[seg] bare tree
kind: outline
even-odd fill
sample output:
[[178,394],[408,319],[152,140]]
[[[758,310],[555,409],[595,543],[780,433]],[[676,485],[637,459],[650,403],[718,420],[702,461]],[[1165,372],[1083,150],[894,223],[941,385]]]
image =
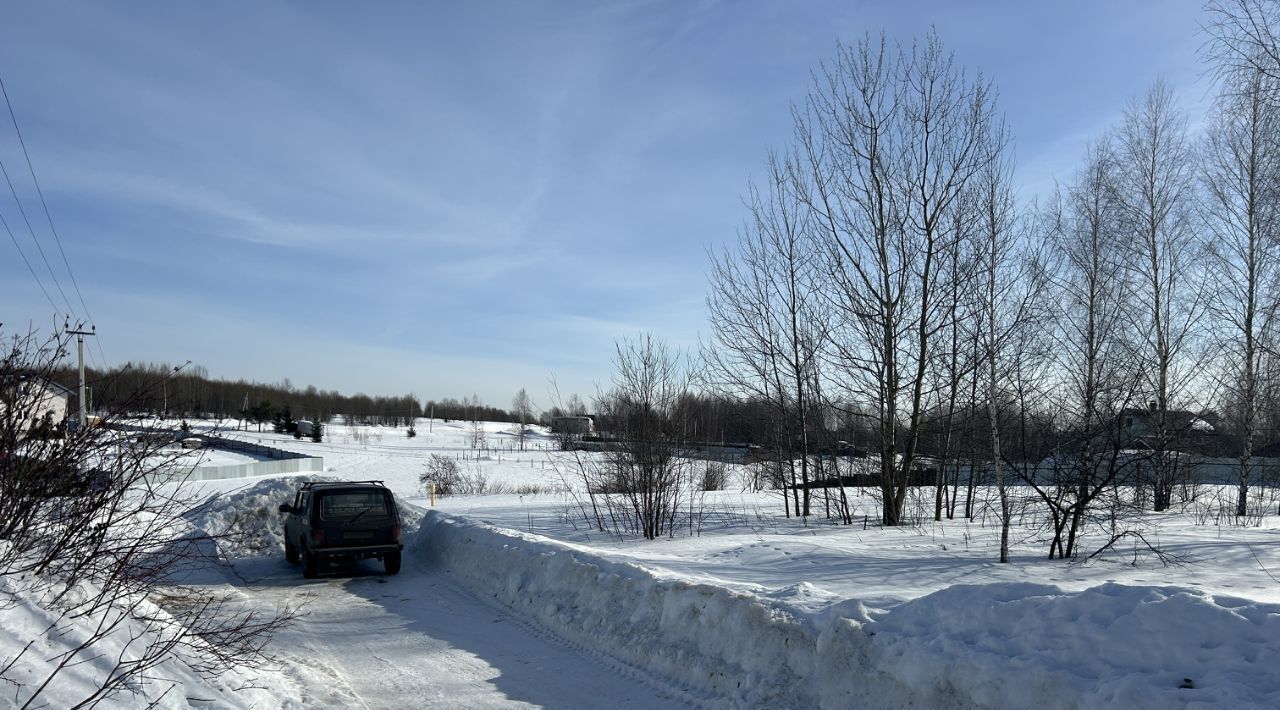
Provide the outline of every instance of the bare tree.
[[[810,212],[796,195],[796,167],[792,159],[771,155],[768,162],[768,183],[763,193],[753,185],[749,193],[750,220],[740,237],[736,250],[713,258],[707,306],[715,340],[705,357],[714,383],[728,393],[768,402],[775,409],[779,435],[774,443],[779,463],[790,471],[790,486],[797,516],[810,515],[811,447],[809,428],[815,399],[812,383],[817,379],[822,345],[825,340],[827,318],[818,295],[818,261],[809,226]],[[790,514],[784,487],[784,510]]]
[[1153,425],[1146,442],[1153,449],[1151,487],[1155,511],[1170,506],[1177,459],[1168,455],[1177,427],[1169,414],[1186,388],[1190,368],[1185,357],[1198,316],[1203,312],[1200,289],[1191,256],[1197,251],[1192,221],[1195,204],[1195,161],[1186,133],[1186,119],[1176,107],[1171,90],[1163,81],[1157,81],[1144,97],[1128,106],[1116,138],[1115,189],[1125,228],[1132,241],[1131,267],[1138,287],[1133,294],[1141,305],[1135,329],[1139,336]]
[[1273,0],[1212,0],[1206,4],[1208,19],[1204,26],[1210,39],[1205,48],[1205,54],[1214,70],[1227,86],[1246,87],[1257,78],[1262,79],[1257,88],[1263,100],[1273,105],[1280,102],[1280,38],[1280,4]]
[[957,240],[951,216],[966,188],[992,158],[982,149],[996,105],[992,85],[981,76],[969,78],[932,33],[922,44],[894,53],[883,40],[864,39],[852,48],[841,46],[834,64],[825,68],[796,122],[796,141],[805,176],[796,189],[813,213],[813,227],[828,256],[828,273],[833,282],[830,299],[838,317],[831,342],[841,371],[842,399],[872,403],[877,422],[883,523],[901,525],[908,483],[915,463],[935,346],[950,317],[943,296],[943,257]]
[[1280,194],[1280,107],[1268,102],[1265,87],[1272,80],[1257,71],[1240,85],[1228,85],[1218,100],[1206,140],[1202,178],[1206,200],[1203,214],[1211,239],[1207,250],[1216,275],[1211,302],[1215,349],[1227,362],[1224,374],[1229,423],[1240,438],[1236,509],[1237,516],[1247,515],[1249,489],[1254,476],[1253,454],[1259,427],[1259,406],[1263,391],[1261,359],[1268,348],[1272,348],[1277,304],[1277,213]]
[[487,447],[486,434],[484,424],[481,418],[483,407],[478,395],[474,394],[467,402],[469,425],[469,442],[472,449],[478,451]]
[[651,540],[673,531],[683,493],[692,481],[692,461],[681,456],[681,448],[688,442],[689,426],[680,403],[690,388],[690,373],[685,358],[649,334],[634,340],[622,340],[617,345],[613,389],[598,398],[597,410],[608,424],[610,436],[602,459],[595,462],[589,486],[592,490],[604,493],[611,510],[620,510],[621,524]]
[[1010,162],[1002,157],[1008,141],[1001,126],[993,131],[987,148],[992,156],[982,173],[976,192],[980,229],[976,251],[980,256],[982,269],[978,293],[981,321],[985,326],[979,333],[985,362],[986,407],[991,435],[991,459],[1001,512],[999,562],[1009,562],[1010,507],[1002,456],[1000,410],[1008,360],[1022,354],[1020,347],[1027,342],[1020,330],[1028,315],[1026,304],[1030,303],[1032,290],[1024,290],[1022,299],[1015,296],[1011,287],[1017,287],[1017,267],[1014,263],[1016,208],[1011,185],[1012,169]]
[[572,393],[566,401],[564,408],[565,414],[571,416],[584,416],[588,414],[587,408],[581,397],[576,393]]
[[1123,455],[1123,413],[1135,398],[1142,372],[1130,336],[1133,285],[1124,250],[1123,212],[1113,189],[1116,159],[1108,141],[1092,146],[1064,196],[1057,197],[1043,218],[1050,256],[1045,266],[1050,287],[1046,300],[1053,310],[1053,329],[1047,332],[1060,385],[1053,390],[1054,416],[1063,438],[1047,465],[1029,470],[1024,477],[1050,511],[1052,527],[1049,557],[1069,559],[1076,554],[1076,541],[1096,500],[1117,484],[1129,465]]
[[533,407],[530,399],[525,389],[521,388],[513,399],[512,408],[512,414],[517,418],[518,430],[518,438],[520,447],[520,451],[524,451],[528,425],[531,420],[533,415],[532,411]]
[[[938,465],[935,480],[934,519],[940,521],[946,508],[949,517],[954,516],[958,486],[960,459],[959,450],[963,437],[956,421],[960,406],[974,406],[974,399],[965,397],[969,382],[979,376],[978,358],[971,355],[980,349],[972,324],[980,321],[980,306],[974,292],[977,280],[966,277],[977,270],[973,261],[980,250],[969,247],[976,241],[970,233],[981,221],[980,201],[970,195],[952,215],[952,229],[957,238],[944,258],[947,277],[944,294],[947,324],[935,364],[938,408],[942,410]],[[955,485],[948,491],[947,471],[951,470]],[[966,507],[972,511],[970,500]]]

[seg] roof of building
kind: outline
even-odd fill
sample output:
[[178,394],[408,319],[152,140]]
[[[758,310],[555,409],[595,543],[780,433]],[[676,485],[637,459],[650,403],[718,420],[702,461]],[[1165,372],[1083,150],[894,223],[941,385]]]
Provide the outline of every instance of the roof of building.
[[74,397],[74,392],[70,389],[54,381],[37,374],[32,374],[22,377],[23,382],[33,383],[38,380],[41,387],[57,395],[69,398]]

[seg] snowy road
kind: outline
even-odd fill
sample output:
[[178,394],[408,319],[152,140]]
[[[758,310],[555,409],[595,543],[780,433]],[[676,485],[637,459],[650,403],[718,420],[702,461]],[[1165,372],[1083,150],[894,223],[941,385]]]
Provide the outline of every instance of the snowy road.
[[316,580],[303,580],[299,569],[276,557],[238,561],[236,570],[252,583],[236,586],[258,606],[271,611],[279,605],[303,605],[304,617],[274,639],[272,649],[286,664],[286,672],[301,688],[296,707],[449,708],[650,708],[686,706],[691,700],[659,690],[632,671],[609,660],[589,657],[462,590],[444,573],[421,567],[408,558],[400,576],[382,576],[380,563],[368,561]]

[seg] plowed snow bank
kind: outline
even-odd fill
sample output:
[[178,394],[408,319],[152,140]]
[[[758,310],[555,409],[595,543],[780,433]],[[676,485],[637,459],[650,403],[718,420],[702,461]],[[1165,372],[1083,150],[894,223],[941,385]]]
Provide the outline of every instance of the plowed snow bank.
[[[1071,594],[1046,585],[1000,584],[954,587],[902,604],[873,621],[857,602],[844,602],[814,616],[782,603],[713,586],[659,578],[637,565],[610,561],[586,549],[429,511],[410,552],[446,569],[475,592],[514,609],[566,639],[740,707],[820,706],[829,708],[980,707],[1090,708],[1105,706],[1156,708],[1191,706],[1280,707],[1280,606],[1168,587],[1132,587],[1110,584]],[[1178,688],[1189,677],[1195,688]]]

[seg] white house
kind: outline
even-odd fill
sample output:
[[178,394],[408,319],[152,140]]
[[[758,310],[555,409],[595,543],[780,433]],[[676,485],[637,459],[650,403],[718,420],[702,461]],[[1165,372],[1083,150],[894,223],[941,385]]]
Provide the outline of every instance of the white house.
[[[37,376],[33,376],[20,381],[14,401],[20,421],[16,422],[18,432],[29,432],[46,422],[57,431],[61,431],[62,426],[68,415],[69,407],[73,394],[70,390],[56,383]],[[6,407],[7,403],[0,403],[0,407]]]

